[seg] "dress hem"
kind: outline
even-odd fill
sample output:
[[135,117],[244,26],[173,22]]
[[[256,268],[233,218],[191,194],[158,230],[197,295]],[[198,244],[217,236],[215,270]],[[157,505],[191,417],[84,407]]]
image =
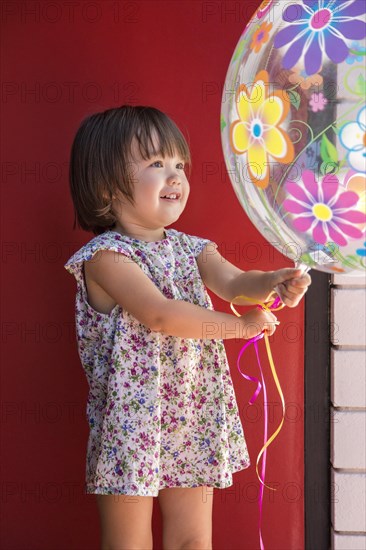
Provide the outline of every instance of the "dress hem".
[[[126,492],[126,490],[116,488],[108,489],[104,487],[98,486],[94,484],[85,484],[85,494],[108,495],[112,495],[119,496],[117,495],[134,496],[148,496],[157,497],[160,490],[168,488],[194,488],[202,486],[210,487],[220,489],[224,489],[229,487],[233,485],[233,480],[231,479],[226,482],[220,483],[221,482],[214,483],[210,482],[206,484],[202,483],[195,485],[188,484],[174,485],[166,485],[159,487],[158,491],[149,492],[148,488],[144,494],[140,494],[137,492]],[[251,464],[250,461],[243,465],[229,473],[233,474],[248,468]]]

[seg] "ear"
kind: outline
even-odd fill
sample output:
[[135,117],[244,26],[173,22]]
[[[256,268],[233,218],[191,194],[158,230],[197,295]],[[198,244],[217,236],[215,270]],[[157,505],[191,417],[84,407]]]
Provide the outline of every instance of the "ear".
[[[104,200],[107,201],[108,201],[110,197],[109,197],[108,193],[104,192],[103,195]],[[116,197],[113,193],[112,195],[112,199],[115,199]]]

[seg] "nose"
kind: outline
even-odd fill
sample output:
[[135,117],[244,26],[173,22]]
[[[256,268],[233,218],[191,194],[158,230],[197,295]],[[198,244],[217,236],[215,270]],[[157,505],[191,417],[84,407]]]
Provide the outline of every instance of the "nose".
[[168,178],[168,184],[171,185],[181,184],[181,178],[178,172],[173,172]]

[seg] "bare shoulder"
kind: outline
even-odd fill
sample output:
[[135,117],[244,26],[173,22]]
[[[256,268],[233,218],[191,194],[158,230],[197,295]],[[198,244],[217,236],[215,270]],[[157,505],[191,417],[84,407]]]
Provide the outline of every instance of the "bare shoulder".
[[84,262],[85,278],[90,305],[98,311],[108,313],[118,304],[143,324],[150,328],[155,327],[163,305],[167,300],[161,291],[143,271],[136,261],[127,255],[107,249],[96,252],[90,260]]
[[96,267],[100,267],[97,262],[102,260],[103,256],[105,256],[101,250],[96,252],[92,259],[84,262],[84,275],[88,298],[88,302],[92,308],[101,313],[110,313],[117,303],[95,280],[95,275]]

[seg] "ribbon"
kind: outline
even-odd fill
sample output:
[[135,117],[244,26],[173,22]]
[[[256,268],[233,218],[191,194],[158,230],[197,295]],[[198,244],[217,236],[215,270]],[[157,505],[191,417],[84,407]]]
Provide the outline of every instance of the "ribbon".
[[[267,448],[277,436],[281,429],[284,422],[285,410],[285,401],[276,371],[271,351],[268,335],[266,330],[246,342],[240,351],[237,360],[237,366],[240,373],[246,379],[257,383],[257,387],[249,402],[251,406],[256,400],[263,387],[263,396],[264,405],[267,403],[267,392],[259,356],[258,343],[260,339],[264,338],[266,347],[267,354],[273,377],[275,381],[277,389],[280,395],[282,404],[282,417],[280,425],[267,441],[268,429],[268,412],[266,407],[264,406],[264,444],[257,457],[256,464],[256,470],[257,476],[261,484],[259,499],[259,519],[258,524],[260,544],[260,549],[264,550],[261,528],[262,522],[263,494],[265,486],[271,490],[278,490],[265,484],[266,459],[267,455]],[[247,347],[253,343],[255,350],[261,377],[261,381],[242,372],[240,366],[240,360]],[[278,295],[275,299],[271,299],[264,303],[252,299],[243,295],[234,298],[230,304],[232,310],[237,317],[241,316],[236,310],[232,302],[239,298],[242,298],[255,304],[260,308],[266,311],[276,311],[282,309],[284,306]],[[258,463],[263,453],[261,477],[258,472]],[[270,297],[275,293],[273,292]]]

